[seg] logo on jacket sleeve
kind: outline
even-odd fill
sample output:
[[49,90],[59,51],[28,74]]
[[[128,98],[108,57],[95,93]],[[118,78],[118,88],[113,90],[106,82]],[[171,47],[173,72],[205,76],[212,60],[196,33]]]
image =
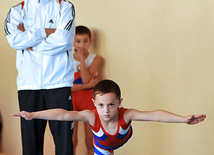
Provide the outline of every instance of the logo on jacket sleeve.
[[54,24],[53,20],[51,18],[48,23]]

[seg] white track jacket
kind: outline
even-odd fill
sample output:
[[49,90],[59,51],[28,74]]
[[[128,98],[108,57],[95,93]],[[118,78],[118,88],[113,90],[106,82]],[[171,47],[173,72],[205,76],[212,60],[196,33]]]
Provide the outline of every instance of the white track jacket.
[[[8,41],[12,48],[17,50],[16,62],[16,66],[18,71],[18,75],[17,80],[18,90],[30,90],[49,89],[53,89],[63,87],[72,87],[73,83],[73,70],[72,59],[73,55],[72,50],[75,32],[75,24],[74,20],[75,14],[74,6],[70,2],[63,0],[26,0],[21,3],[11,8],[6,18],[5,23],[5,33]],[[45,32],[45,28],[54,28],[57,30],[47,37]],[[17,29],[17,27],[20,23],[24,23],[25,31],[23,32]],[[29,46],[33,48],[33,50],[28,50]]]

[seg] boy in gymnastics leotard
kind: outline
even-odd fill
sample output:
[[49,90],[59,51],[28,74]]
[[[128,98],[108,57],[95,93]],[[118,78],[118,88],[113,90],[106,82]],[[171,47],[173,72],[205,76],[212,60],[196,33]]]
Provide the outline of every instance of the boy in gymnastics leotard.
[[[90,31],[87,27],[83,26],[77,26],[76,28],[76,32],[73,46],[74,46],[73,62],[74,70],[74,83],[72,89],[72,96],[73,106],[75,111],[90,110],[96,109],[92,101],[93,97],[93,87],[99,82],[100,76],[100,71],[102,67],[102,57],[99,56],[89,52],[89,49],[91,45],[92,40]],[[85,142],[87,150],[87,155],[93,155],[94,150],[93,149],[93,144],[92,142],[93,138],[93,134],[88,123],[84,123],[85,135]],[[74,155],[76,155],[76,151],[78,140],[78,122],[76,121],[75,120],[73,138],[74,151]]]
[[173,123],[186,123],[190,125],[196,124],[203,121],[206,117],[206,115],[195,115],[183,116],[172,113],[164,110],[146,111],[140,111],[136,109],[128,109],[121,107],[122,100],[119,86],[114,82],[110,80],[103,80],[97,84],[94,88],[93,94],[94,98],[94,102],[96,109],[92,110],[76,111],[69,111],[61,109],[54,109],[42,111],[34,112],[28,112],[24,111],[11,115],[15,116],[20,116],[28,120],[37,119],[58,120],[62,121],[67,120],[83,121],[89,123],[90,126],[94,134],[93,142],[94,146],[94,155],[114,155],[114,150],[120,147],[128,141],[132,134],[131,121],[153,121]]

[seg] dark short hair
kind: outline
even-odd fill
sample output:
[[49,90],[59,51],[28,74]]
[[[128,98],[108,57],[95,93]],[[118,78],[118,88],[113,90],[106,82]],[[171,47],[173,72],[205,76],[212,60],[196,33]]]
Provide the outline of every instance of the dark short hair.
[[121,92],[119,87],[114,81],[110,80],[103,80],[98,83],[96,85],[93,90],[93,96],[95,100],[95,96],[98,94],[114,93],[116,97],[116,98],[120,100],[121,96]]
[[88,28],[85,26],[79,25],[81,26],[76,26],[76,34],[80,35],[85,34],[87,34],[91,40],[91,33],[89,29],[90,28]]

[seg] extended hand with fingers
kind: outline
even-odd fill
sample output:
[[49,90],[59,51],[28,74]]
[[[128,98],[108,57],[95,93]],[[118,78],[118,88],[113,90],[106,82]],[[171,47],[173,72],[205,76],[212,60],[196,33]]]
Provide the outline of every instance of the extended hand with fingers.
[[32,120],[33,119],[31,113],[24,111],[20,111],[22,112],[12,114],[12,116],[21,117],[25,118],[27,120]]
[[200,122],[204,121],[204,120],[206,117],[206,115],[191,115],[186,117],[187,119],[187,124],[192,125],[196,124]]

